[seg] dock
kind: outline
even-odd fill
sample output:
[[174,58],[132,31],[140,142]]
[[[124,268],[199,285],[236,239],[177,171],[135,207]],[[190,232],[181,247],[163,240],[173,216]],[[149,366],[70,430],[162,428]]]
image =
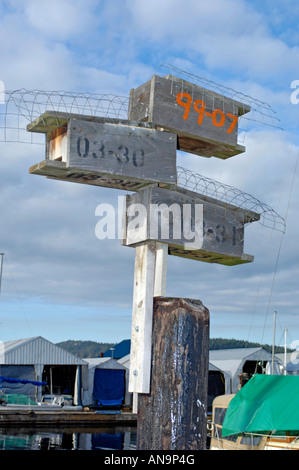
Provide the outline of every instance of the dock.
[[62,410],[52,410],[20,409],[16,410],[12,409],[6,409],[3,407],[0,412],[0,426],[74,426],[91,426],[114,425],[128,425],[133,426],[137,425],[137,414],[130,412],[116,412],[112,411],[108,412],[100,411],[75,411],[60,409]]

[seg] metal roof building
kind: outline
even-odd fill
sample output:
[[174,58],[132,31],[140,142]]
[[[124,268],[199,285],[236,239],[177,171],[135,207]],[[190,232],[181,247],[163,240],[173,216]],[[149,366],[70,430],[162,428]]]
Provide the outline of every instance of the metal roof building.
[[299,354],[298,350],[294,350],[293,352],[287,352],[286,355],[283,353],[275,355],[283,362],[284,366],[283,366],[285,371],[286,369],[286,374],[289,375],[299,375]]
[[59,365],[63,364],[72,365],[79,365],[86,364],[85,361],[71,353],[55,345],[42,337],[41,336],[24,339],[22,339],[5,342],[0,344],[0,364],[13,365],[26,364],[30,365],[35,364],[44,364]]
[[[209,362],[225,373],[226,377],[230,377],[230,384],[226,383],[226,393],[236,393],[240,384],[240,374],[248,375],[250,377],[255,373],[263,373],[261,372],[271,373],[272,355],[263,348],[259,347],[257,348],[240,348],[232,349],[210,350],[209,355]],[[274,374],[280,374],[280,368],[278,367],[282,362],[275,355],[274,360]]]
[[[37,401],[41,401],[41,396],[47,394],[67,395],[72,397],[74,404],[81,404],[81,399],[82,391],[88,386],[87,373],[87,363],[83,360],[70,352],[66,351],[43,338],[39,336],[30,338],[11,341],[0,343],[0,375],[1,379],[0,386],[8,393],[22,393],[28,396],[33,400]],[[38,386],[28,383],[10,383],[7,378],[26,381],[46,382],[48,385]]]

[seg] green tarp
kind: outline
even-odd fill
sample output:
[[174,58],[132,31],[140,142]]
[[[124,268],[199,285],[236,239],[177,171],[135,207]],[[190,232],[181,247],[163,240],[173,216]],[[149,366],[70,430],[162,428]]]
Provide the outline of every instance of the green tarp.
[[38,404],[27,396],[22,394],[5,394],[3,397],[5,398],[8,404],[13,404],[32,405],[36,405]]
[[234,434],[247,433],[266,433],[270,432],[278,435],[285,434],[288,430],[292,435],[299,434],[299,376],[254,375],[246,384],[235,396],[231,401],[229,405],[224,419],[222,431],[223,437]]

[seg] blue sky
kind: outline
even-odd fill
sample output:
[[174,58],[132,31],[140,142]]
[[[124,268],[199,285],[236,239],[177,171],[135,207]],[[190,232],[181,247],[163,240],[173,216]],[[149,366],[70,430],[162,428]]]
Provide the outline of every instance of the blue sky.
[[[298,155],[299,105],[291,103],[291,81],[299,79],[299,6],[297,1],[193,0],[51,0],[1,0],[0,5],[1,24],[0,33],[0,77],[7,90],[60,90],[129,96],[130,89],[147,81],[154,73],[163,74],[162,64],[171,64],[197,76],[204,77],[268,103],[278,114],[283,131],[269,126],[252,126],[245,136],[246,153],[224,161],[183,154],[178,155],[178,163],[189,169],[248,192],[275,209],[283,217],[287,216],[287,231],[281,239],[281,233],[255,224],[246,229],[245,252],[255,256],[254,263],[230,268],[171,257],[168,261],[167,295],[200,299],[210,311],[211,335],[271,343],[273,312],[277,311],[277,343],[283,342],[283,329],[288,328],[288,344],[299,340],[298,303],[299,254],[298,249],[298,174],[295,170]],[[119,240],[98,240],[95,235],[95,208],[102,202],[116,204],[119,191],[53,181],[27,174],[29,167],[44,159],[44,146],[0,141],[0,251],[4,252],[3,280],[0,301],[0,337],[3,341],[39,335],[55,342],[71,339],[117,342],[130,337],[134,262],[134,250],[120,246]]]

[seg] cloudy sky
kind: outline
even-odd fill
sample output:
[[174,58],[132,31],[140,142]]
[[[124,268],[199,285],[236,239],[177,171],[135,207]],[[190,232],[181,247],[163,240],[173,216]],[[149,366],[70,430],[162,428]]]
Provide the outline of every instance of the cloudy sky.
[[[298,200],[299,196],[297,164],[299,140],[299,106],[295,88],[291,88],[292,81],[299,80],[299,5],[297,0],[209,0],[51,0],[0,0],[0,78],[7,92],[19,89],[82,92],[128,96],[131,89],[147,81],[154,73],[163,74],[162,64],[170,64],[191,73],[219,83],[269,104],[279,118],[279,128],[263,124],[252,125],[244,137],[245,153],[225,161],[178,153],[178,163],[184,167],[245,191],[269,205],[288,221],[285,235],[256,223],[246,229],[244,252],[255,256],[254,263],[232,267],[209,264],[173,257],[168,258],[167,296],[199,298],[210,311],[211,336],[272,343],[273,312],[277,311],[276,344],[283,344],[284,328],[288,330],[287,343],[299,342],[298,304],[299,300]],[[0,146],[0,252],[5,252],[0,301],[0,337],[2,341],[40,335],[53,342],[68,340],[120,341],[130,337],[133,285],[134,249],[121,246],[119,240],[100,240],[95,236],[96,208],[100,203],[110,203],[117,207],[117,197],[123,193],[115,190],[49,180],[41,176],[29,175],[28,168],[44,159],[45,147],[41,145],[5,141],[3,137]],[[5,104],[0,104],[0,114],[6,114]]]

